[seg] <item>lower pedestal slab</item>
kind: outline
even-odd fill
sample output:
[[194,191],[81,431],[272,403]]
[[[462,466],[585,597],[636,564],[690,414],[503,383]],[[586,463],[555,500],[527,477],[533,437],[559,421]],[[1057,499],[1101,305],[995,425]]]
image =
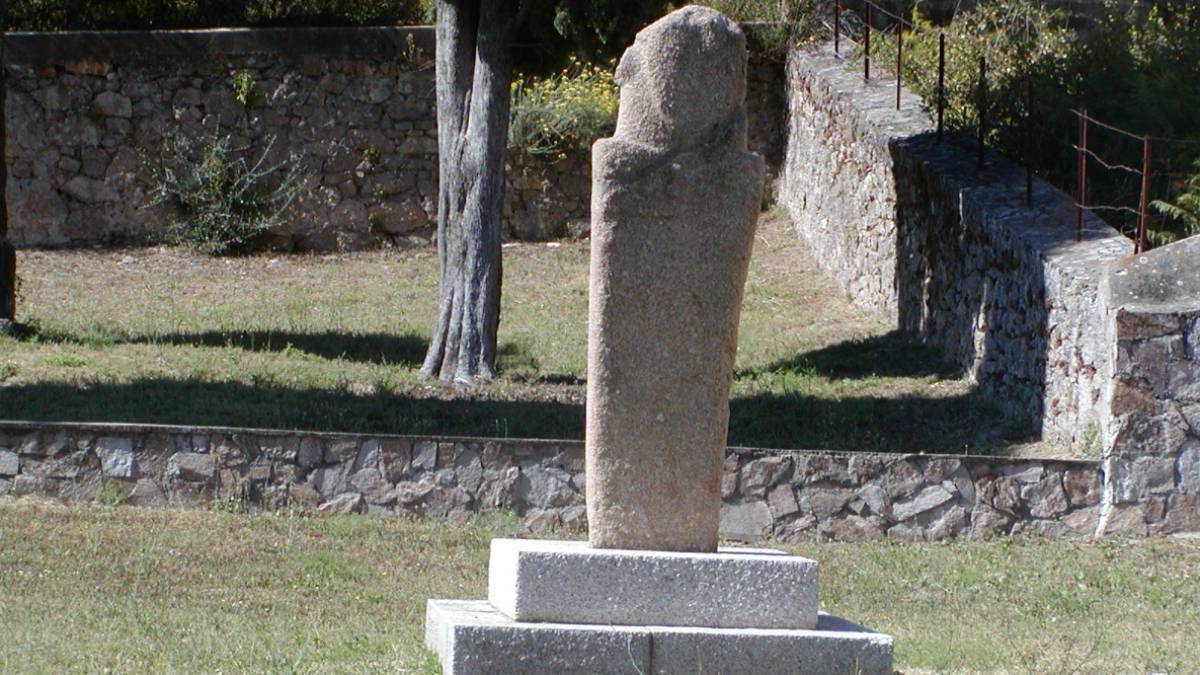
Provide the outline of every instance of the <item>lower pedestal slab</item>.
[[822,613],[814,630],[751,629],[724,629],[653,626],[608,626],[581,624],[515,622],[485,601],[430,600],[427,607],[426,645],[437,653],[445,675],[504,674],[690,674],[695,673],[752,675],[756,674],[823,675],[838,674],[891,675],[893,639],[837,618]]

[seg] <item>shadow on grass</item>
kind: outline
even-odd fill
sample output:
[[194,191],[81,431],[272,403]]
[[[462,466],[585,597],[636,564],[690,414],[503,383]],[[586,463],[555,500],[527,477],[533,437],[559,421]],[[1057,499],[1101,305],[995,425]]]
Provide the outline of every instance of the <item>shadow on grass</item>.
[[893,331],[882,335],[843,342],[774,362],[769,365],[740,373],[746,375],[768,372],[808,372],[833,379],[860,379],[870,377],[912,377],[933,376],[950,378],[962,375],[961,368],[948,361],[939,350],[926,345],[900,331]]
[[[61,384],[36,384],[0,389],[0,409],[6,419],[148,423],[362,432],[582,439],[584,427],[584,406],[578,403],[529,399],[497,400],[481,396],[489,391],[439,388],[429,394],[403,391],[358,396],[341,390],[295,388],[270,384],[154,379],[124,384],[93,384],[83,387]],[[1022,437],[1004,424],[1002,416],[974,394],[942,398],[849,398],[836,400],[771,394],[736,398],[731,402],[730,445],[774,448],[812,448],[852,451],[903,452],[943,452],[984,451]]]
[[348,333],[330,331],[309,333],[267,330],[253,331],[211,331],[192,333],[154,334],[126,334],[110,331],[75,333],[41,329],[34,326],[22,326],[18,339],[96,347],[130,344],[165,345],[241,349],[247,351],[282,353],[292,351],[328,359],[341,359],[358,362],[416,367],[422,363],[429,344],[428,338],[416,334]]

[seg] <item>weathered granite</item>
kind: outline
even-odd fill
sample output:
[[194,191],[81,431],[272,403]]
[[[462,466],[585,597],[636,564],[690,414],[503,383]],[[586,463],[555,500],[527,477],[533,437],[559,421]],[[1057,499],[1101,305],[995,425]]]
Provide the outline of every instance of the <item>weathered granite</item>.
[[593,549],[584,542],[496,539],[491,544],[488,600],[495,608],[517,621],[625,625],[647,625],[741,628],[812,629],[817,625],[817,564],[811,560],[767,549],[721,548],[715,553],[695,553]]
[[728,426],[728,402],[743,289],[764,179],[763,158],[746,150],[745,94],[747,54],[741,29],[714,10],[692,6],[676,11],[640,32],[617,68],[621,102],[615,137],[597,142],[593,151],[592,248],[590,281],[587,440],[589,537],[593,546],[604,548],[715,551],[718,537],[721,465]]
[[716,629],[654,626],[603,626],[576,624],[515,622],[485,602],[438,600],[427,604],[426,645],[438,654],[445,675],[465,675],[477,673],[641,673],[670,674],[699,672],[760,674],[791,673],[809,675],[827,675],[831,673],[860,673],[864,675],[891,675],[893,639],[823,613],[815,630]]

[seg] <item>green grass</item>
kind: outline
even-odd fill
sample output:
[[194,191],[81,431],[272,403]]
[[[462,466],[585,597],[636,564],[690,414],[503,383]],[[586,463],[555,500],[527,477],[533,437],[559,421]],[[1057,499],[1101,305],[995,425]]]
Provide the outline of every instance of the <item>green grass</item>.
[[[170,247],[108,251],[34,251],[21,253],[24,301],[18,318],[32,327],[22,339],[0,337],[0,411],[8,419],[107,421],[581,439],[584,417],[588,243],[566,241],[559,245],[514,244],[506,247],[498,381],[468,390],[422,380],[417,372],[433,322],[437,291],[436,253],[431,249],[320,256],[208,258]],[[890,332],[881,320],[857,310],[820,272],[779,213],[762,219],[746,291],[731,412],[730,443],[748,446],[892,451],[1001,452],[1026,438],[934,353]]]
[[[323,519],[280,514],[240,515],[216,512],[101,507],[77,508],[0,498],[0,626],[0,672],[323,672],[438,672],[422,645],[424,604],[427,598],[479,598],[485,595],[488,541],[494,537],[520,534],[515,518],[493,513],[463,525],[354,516]],[[1194,627],[1200,624],[1200,544],[1180,541],[1078,542],[1017,539],[945,544],[814,544],[786,547],[821,563],[821,608],[896,636],[897,667],[904,672],[981,672],[1078,673],[1189,672],[1197,666]]]

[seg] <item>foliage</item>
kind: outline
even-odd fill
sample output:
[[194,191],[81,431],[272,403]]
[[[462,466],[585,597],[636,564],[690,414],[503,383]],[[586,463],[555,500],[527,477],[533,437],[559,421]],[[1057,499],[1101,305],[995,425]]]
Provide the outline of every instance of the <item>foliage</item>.
[[781,60],[786,57],[787,49],[796,43],[805,41],[822,32],[818,3],[811,0],[700,0],[696,4],[712,7],[736,22],[758,22],[762,24],[747,30],[747,41],[752,56],[764,56]]
[[257,86],[256,82],[252,73],[244,70],[236,73],[232,79],[232,86],[234,97],[243,108],[250,108],[253,104]]
[[512,85],[512,100],[509,131],[509,145],[532,155],[560,157],[572,151],[586,152],[596,139],[610,135],[615,127],[618,93],[611,69],[597,65],[581,63],[572,56],[565,68],[547,76],[516,76]]
[[200,251],[214,255],[243,252],[260,243],[261,236],[285,222],[300,192],[302,179],[299,157],[294,155],[272,163],[268,159],[272,154],[274,139],[256,157],[249,146],[236,145],[232,135],[215,133],[197,140],[176,134],[164,143],[163,164],[154,193],[152,205],[168,204],[176,209],[177,217],[168,227],[173,238]]
[[123,504],[128,500],[130,492],[128,487],[118,482],[110,481],[106,481],[102,482],[95,496],[95,501],[100,504],[106,506],[119,506]]
[[420,23],[430,18],[428,2],[423,0],[213,0],[202,2],[195,0],[12,0],[8,3],[12,30],[42,31],[70,30],[195,28],[227,26],[317,25],[396,25]]
[[[949,26],[936,26],[917,15],[904,41],[904,79],[907,86],[923,97],[930,110],[937,104],[938,34],[947,35],[945,124],[949,130],[976,134],[980,118],[980,58],[986,59],[986,127],[988,143],[1066,191],[1075,192],[1077,156],[1074,148],[1079,126],[1072,110],[1086,109],[1093,118],[1141,134],[1200,137],[1200,88],[1194,85],[1194,66],[1200,59],[1200,5],[1159,0],[1112,2],[1083,28],[1063,11],[1048,8],[1033,0],[999,0],[959,14]],[[1136,207],[1141,179],[1129,172],[1100,170],[1089,173],[1089,192],[1102,196],[1105,204]],[[1140,165],[1141,145],[1135,140],[1099,130],[1089,137],[1089,147],[1113,164]],[[1158,143],[1155,148],[1156,166],[1190,164],[1195,149]],[[878,64],[894,63],[895,39],[873,40],[873,53]],[[1181,234],[1178,218],[1165,221],[1165,229],[1151,234],[1155,242],[1171,241]],[[1103,215],[1125,233],[1133,233],[1133,220],[1110,212]],[[1154,195],[1172,194],[1179,186],[1160,181],[1152,185]],[[1033,94],[1033,116],[1027,116],[1029,93]]]
[[1193,164],[1198,173],[1190,178],[1185,187],[1176,198],[1175,203],[1162,200],[1156,200],[1152,202],[1152,207],[1160,213],[1173,220],[1176,227],[1171,229],[1152,233],[1153,243],[1160,245],[1172,242],[1180,235],[1187,237],[1200,234],[1200,159]]

